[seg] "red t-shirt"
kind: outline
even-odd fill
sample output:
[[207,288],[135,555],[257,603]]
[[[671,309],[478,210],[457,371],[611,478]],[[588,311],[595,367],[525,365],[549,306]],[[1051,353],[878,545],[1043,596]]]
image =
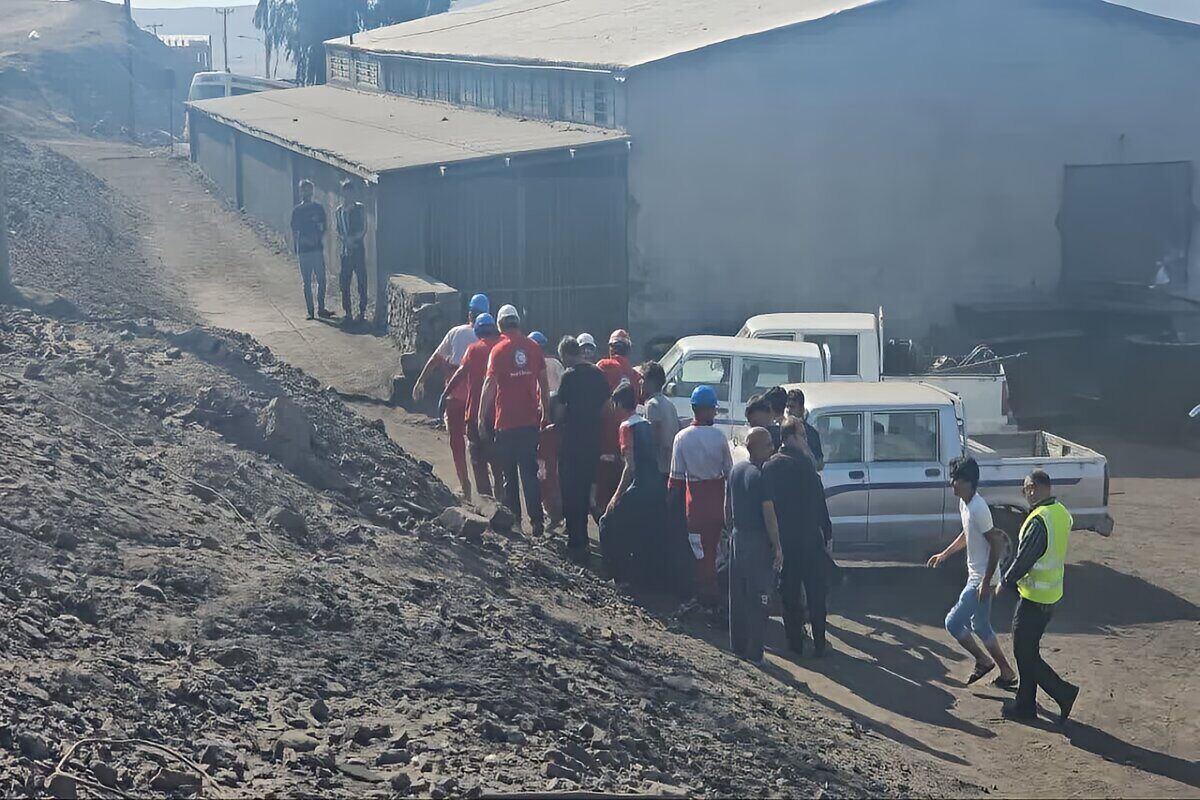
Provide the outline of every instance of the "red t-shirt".
[[[599,361],[596,366],[603,372],[608,381],[610,391],[615,391],[622,380],[626,380],[633,386],[636,396],[640,401],[641,385],[641,376],[632,366],[626,356],[613,355]],[[608,455],[619,453],[618,433],[621,423],[620,416],[611,405],[607,406],[602,418],[601,437],[601,453]]]
[[487,372],[496,384],[496,430],[501,431],[524,427],[541,427],[541,417],[538,378],[545,370],[545,360],[540,346],[522,333],[503,333],[500,341],[491,352]]
[[495,345],[499,343],[499,337],[491,336],[477,341],[469,346],[464,354],[460,365],[461,372],[456,373],[457,381],[452,378],[451,383],[452,390],[463,387],[466,404],[465,418],[468,425],[474,424],[478,417],[479,407],[490,354]]

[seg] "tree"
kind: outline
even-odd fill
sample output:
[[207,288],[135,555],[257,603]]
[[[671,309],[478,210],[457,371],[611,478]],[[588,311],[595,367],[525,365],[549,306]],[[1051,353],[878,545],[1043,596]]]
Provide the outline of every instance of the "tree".
[[406,21],[448,10],[451,0],[258,0],[254,21],[255,26],[264,33],[264,47],[274,49],[283,48],[296,66],[297,81],[302,84],[324,83],[326,79],[324,42],[329,39],[345,36],[351,33]]

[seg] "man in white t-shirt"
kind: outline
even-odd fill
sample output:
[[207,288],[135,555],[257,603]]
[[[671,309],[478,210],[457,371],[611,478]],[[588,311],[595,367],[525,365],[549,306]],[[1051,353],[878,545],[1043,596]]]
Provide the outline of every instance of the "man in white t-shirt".
[[[973,685],[999,665],[1000,675],[992,682],[1000,688],[1014,689],[1018,683],[1017,675],[1007,660],[990,623],[991,602],[1001,577],[998,567],[998,559],[1007,535],[995,527],[990,510],[984,498],[977,491],[980,473],[977,462],[970,457],[957,460],[951,465],[951,483],[954,493],[958,497],[963,530],[949,546],[929,559],[929,567],[937,567],[951,556],[965,548],[968,574],[966,585],[945,620],[945,628],[975,659],[975,667],[966,682]],[[982,649],[972,636],[972,631],[984,645]]]
[[[443,372],[442,386],[458,368],[468,348],[478,340],[474,327],[475,317],[489,312],[490,304],[487,295],[477,294],[469,300],[467,322],[451,328],[428,360],[414,384],[413,399],[420,404],[424,396],[426,385],[432,373],[439,370]],[[467,403],[467,388],[465,380],[450,397],[445,398],[444,419],[449,438],[454,464],[460,483],[463,497],[469,501],[472,495],[466,450],[466,432],[465,411]]]

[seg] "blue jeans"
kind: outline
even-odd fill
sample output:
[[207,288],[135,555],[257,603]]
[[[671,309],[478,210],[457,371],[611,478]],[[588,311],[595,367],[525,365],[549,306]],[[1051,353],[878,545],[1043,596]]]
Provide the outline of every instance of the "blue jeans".
[[980,640],[986,644],[993,641],[996,637],[990,621],[992,595],[989,595],[986,601],[980,602],[978,595],[978,584],[968,583],[961,593],[957,602],[945,618],[945,628],[957,641],[967,637],[968,630],[973,631]]

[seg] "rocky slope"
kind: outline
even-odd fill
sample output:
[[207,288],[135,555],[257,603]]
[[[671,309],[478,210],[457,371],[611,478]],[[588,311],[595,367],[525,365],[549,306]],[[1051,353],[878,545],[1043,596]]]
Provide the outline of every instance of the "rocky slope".
[[453,496],[420,464],[323,388],[241,335],[158,323],[63,322],[0,306],[0,692],[0,796],[99,795],[98,785],[139,796],[388,795],[455,796],[521,790],[693,791],[715,795],[822,795],[955,794],[965,789],[893,757],[894,747],[697,639],[674,632],[592,575],[569,565],[550,545],[468,528],[465,539],[436,521]]

